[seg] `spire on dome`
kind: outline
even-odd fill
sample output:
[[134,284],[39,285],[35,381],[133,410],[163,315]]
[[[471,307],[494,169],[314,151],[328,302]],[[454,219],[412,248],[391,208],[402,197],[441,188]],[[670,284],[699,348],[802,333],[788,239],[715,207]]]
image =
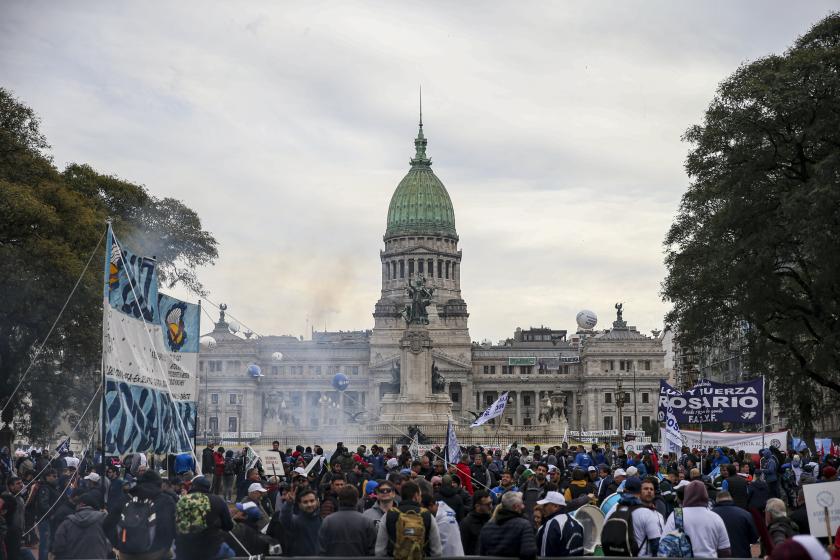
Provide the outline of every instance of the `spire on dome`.
[[426,156],[426,149],[427,141],[423,133],[422,110],[422,85],[420,88],[420,108],[419,131],[414,143],[416,151],[415,157],[410,160],[411,166],[425,166],[427,167],[431,165],[431,159]]

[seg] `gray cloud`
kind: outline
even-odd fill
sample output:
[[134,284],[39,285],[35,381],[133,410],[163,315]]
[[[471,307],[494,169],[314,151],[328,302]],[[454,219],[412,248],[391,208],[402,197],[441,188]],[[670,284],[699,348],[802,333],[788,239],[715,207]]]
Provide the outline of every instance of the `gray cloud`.
[[660,326],[665,309],[657,294],[664,273],[661,242],[687,183],[682,167],[687,148],[678,138],[688,126],[699,121],[719,82],[744,61],[782,50],[833,7],[833,3],[738,2],[671,3],[662,1],[589,3],[501,2],[247,3],[201,2],[123,4],[22,2],[5,4],[0,22],[0,72],[4,83],[40,113],[58,164],[79,160],[146,185],[155,195],[180,197],[197,210],[222,244],[219,265],[201,273],[215,301],[225,300],[236,315],[261,332],[303,334],[307,323],[345,329],[370,327],[379,284],[379,252],[390,194],[406,171],[416,127],[416,89],[423,84],[429,151],[452,197],[464,255],[462,283],[474,338],[503,339],[518,325],[543,324],[572,329],[575,313],[584,306],[595,310],[608,325],[614,301],[626,301],[626,317],[645,331]]

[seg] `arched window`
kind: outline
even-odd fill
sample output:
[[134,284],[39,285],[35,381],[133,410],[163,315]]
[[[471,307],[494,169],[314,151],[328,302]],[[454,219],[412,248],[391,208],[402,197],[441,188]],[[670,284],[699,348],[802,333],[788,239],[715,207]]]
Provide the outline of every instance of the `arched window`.
[[429,277],[433,277],[434,275],[434,261],[431,259],[429,259],[427,264]]
[[397,275],[397,265],[396,261],[392,261],[391,264],[392,268],[392,272],[391,279],[396,279]]
[[414,274],[414,259],[409,259],[408,262],[408,274],[411,278]]
[[418,261],[418,273],[422,275],[424,272],[424,260],[420,259]]
[[399,262],[399,276],[401,279],[405,277],[405,261],[401,259]]
[[448,261],[446,261],[445,266],[445,278],[448,279],[450,278],[450,262]]

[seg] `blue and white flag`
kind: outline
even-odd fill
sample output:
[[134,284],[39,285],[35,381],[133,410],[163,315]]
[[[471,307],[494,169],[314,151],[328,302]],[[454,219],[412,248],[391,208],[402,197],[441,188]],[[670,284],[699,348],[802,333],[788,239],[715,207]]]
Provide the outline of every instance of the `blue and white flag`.
[[70,449],[70,438],[68,438],[57,446],[55,451],[60,455],[65,454],[69,454],[71,450]]
[[110,455],[151,452],[158,454],[191,452],[196,423],[196,406],[199,324],[199,307],[159,293],[156,263],[153,259],[138,256],[121,246],[109,227],[107,238],[104,278],[104,323],[103,360],[105,371],[105,452]]
[[452,423],[451,418],[448,422],[446,440],[446,458],[449,464],[454,464],[458,462],[460,458],[460,448],[456,437],[453,423]]
[[683,441],[679,426],[673,410],[670,406],[667,409],[665,432],[664,430],[665,440],[665,449],[666,453],[674,452],[679,454],[683,445]]
[[505,392],[500,395],[498,399],[473,422],[470,427],[476,427],[482,425],[490,420],[503,414],[507,403],[508,396],[508,392]]

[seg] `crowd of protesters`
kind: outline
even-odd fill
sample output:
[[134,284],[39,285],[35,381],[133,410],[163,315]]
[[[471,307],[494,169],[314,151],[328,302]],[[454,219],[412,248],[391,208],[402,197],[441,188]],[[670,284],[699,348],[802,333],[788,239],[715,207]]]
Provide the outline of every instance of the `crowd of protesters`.
[[459,459],[447,463],[439,447],[411,452],[408,447],[360,446],[353,451],[339,443],[327,453],[319,446],[282,449],[274,441],[271,462],[248,449],[230,450],[209,445],[193,454],[180,454],[154,466],[144,454],[107,459],[102,466],[68,452],[57,454],[0,450],[0,560],[120,558],[124,560],[197,559],[258,555],[317,556],[384,556],[398,558],[477,555],[525,558],[584,555],[584,527],[574,517],[583,506],[599,506],[606,515],[599,541],[605,555],[658,556],[684,546],[693,557],[829,558],[828,540],[811,537],[802,486],[835,481],[840,458],[767,448],[756,456],[725,448],[702,450],[683,448],[681,452],[660,457],[650,445],[638,454],[622,449],[560,445],[546,449],[511,446],[508,450],[462,447]]

